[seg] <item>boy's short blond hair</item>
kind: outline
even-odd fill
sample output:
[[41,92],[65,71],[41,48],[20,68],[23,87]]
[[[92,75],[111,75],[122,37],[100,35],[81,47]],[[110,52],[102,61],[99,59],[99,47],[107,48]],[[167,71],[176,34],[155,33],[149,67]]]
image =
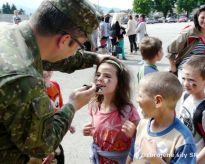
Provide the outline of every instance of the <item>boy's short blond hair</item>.
[[159,39],[155,37],[144,37],[142,41],[139,46],[140,50],[141,53],[144,60],[152,60],[162,48],[162,41]]
[[190,58],[191,59],[187,61],[183,67],[189,66],[193,68],[194,70],[198,70],[200,74],[200,75],[204,81],[205,79],[205,56],[201,55],[197,55],[199,56],[193,56]]
[[170,107],[171,108],[175,108],[177,102],[180,98],[182,94],[183,90],[183,88],[176,76],[171,73],[167,72],[157,72],[149,74],[148,74],[141,79],[140,84],[141,86],[142,84],[144,88],[146,93],[151,96],[160,95],[164,98]]

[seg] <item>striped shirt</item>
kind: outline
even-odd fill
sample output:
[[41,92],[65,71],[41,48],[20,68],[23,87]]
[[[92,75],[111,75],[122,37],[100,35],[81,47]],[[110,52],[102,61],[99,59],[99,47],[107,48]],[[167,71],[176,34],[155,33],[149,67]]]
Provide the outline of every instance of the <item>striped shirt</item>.
[[204,42],[202,38],[199,38],[199,41],[190,53],[185,56],[181,62],[178,67],[178,69],[182,70],[183,66],[191,57],[191,56],[196,55],[205,55],[205,40]]

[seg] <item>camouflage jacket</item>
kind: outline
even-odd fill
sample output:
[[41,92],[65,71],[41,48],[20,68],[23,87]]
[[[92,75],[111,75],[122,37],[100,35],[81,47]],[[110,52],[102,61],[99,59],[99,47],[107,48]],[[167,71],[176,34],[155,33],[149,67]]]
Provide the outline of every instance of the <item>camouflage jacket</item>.
[[190,28],[185,29],[182,31],[180,33],[171,43],[167,48],[168,55],[166,56],[170,59],[174,59],[177,64],[178,64],[182,61],[185,56],[191,52],[200,39],[199,38],[199,31],[195,28],[191,26]]
[[82,55],[80,52],[75,56],[52,64],[45,61],[42,63],[40,56],[38,47],[33,33],[27,22],[23,22],[19,26],[15,26],[5,23],[0,23],[0,159],[1,163],[14,163],[18,164],[25,163],[28,159],[29,156],[41,158],[44,157],[51,152],[58,146],[69,127],[73,118],[75,110],[71,104],[65,104],[61,111],[54,113],[48,97],[44,91],[44,84],[42,78],[42,73],[43,69],[56,70],[67,72],[73,72],[74,70],[92,66],[96,61],[96,56],[91,54]]

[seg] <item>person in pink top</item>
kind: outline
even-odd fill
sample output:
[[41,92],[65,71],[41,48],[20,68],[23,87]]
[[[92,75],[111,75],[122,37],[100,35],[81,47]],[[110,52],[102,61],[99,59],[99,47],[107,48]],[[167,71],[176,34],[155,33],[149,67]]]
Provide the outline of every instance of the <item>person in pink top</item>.
[[107,163],[112,164],[124,164],[130,148],[132,140],[135,130],[140,118],[136,109],[130,101],[131,97],[130,78],[129,72],[126,67],[116,59],[105,59],[97,66],[95,74],[95,82],[98,89],[96,92],[96,96],[90,103],[88,107],[89,109],[89,113],[92,118],[92,122],[84,126],[83,131],[84,136],[92,136],[93,138],[91,161],[94,164],[103,164]]

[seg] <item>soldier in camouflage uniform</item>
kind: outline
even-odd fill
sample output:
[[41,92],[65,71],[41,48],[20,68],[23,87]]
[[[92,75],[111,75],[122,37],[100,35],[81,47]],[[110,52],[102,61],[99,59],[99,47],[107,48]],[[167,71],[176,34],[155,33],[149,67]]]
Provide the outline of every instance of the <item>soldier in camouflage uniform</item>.
[[84,0],[45,0],[40,6],[28,22],[21,22],[18,27],[5,23],[0,23],[0,159],[0,163],[14,163],[18,164],[25,163],[29,160],[29,156],[40,158],[44,157],[55,150],[68,130],[74,115],[75,111],[79,109],[87,103],[94,94],[96,87],[94,83],[90,89],[83,87],[74,91],[69,98],[69,102],[64,105],[61,111],[54,113],[48,97],[44,91],[44,85],[42,77],[43,69],[48,70],[57,70],[70,73],[78,69],[90,67],[101,61],[104,57],[95,54],[87,53],[83,54],[79,52],[74,56],[70,57],[86,40],[93,30],[98,27],[98,23],[94,9],[89,3]]

